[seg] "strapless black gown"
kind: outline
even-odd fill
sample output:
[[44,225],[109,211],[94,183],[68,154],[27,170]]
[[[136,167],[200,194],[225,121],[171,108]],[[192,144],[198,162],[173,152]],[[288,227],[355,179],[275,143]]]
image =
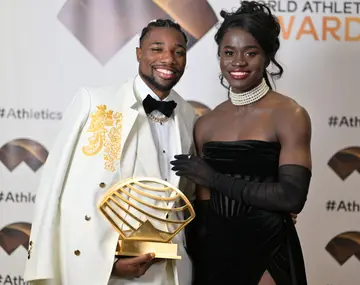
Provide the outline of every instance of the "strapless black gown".
[[[303,258],[300,243],[290,215],[276,212],[272,212],[236,202],[217,192],[212,191],[206,215],[206,219],[197,231],[196,241],[189,239],[189,243],[195,245],[193,257],[195,273],[195,285],[257,285],[266,270],[271,274],[277,285],[307,285]],[[248,180],[262,182],[276,182],[279,163],[279,156],[281,147],[279,143],[251,140],[247,141],[225,142],[208,142],[203,145],[203,155],[207,162],[217,171],[229,175],[240,177]],[[194,235],[189,237],[194,240]]]

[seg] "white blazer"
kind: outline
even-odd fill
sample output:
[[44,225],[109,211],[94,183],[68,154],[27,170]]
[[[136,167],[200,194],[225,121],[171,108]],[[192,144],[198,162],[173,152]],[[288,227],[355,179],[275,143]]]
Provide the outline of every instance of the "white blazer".
[[[28,253],[25,270],[24,279],[32,284],[43,284],[44,279],[55,285],[105,285],[109,283],[118,237],[118,233],[103,216],[98,209],[98,205],[107,189],[121,179],[143,176],[161,178],[156,149],[148,120],[141,103],[137,101],[134,92],[133,79],[117,87],[80,89],[65,114],[61,124],[62,126],[44,166],[37,193]],[[193,147],[192,131],[195,119],[194,109],[175,92],[175,99],[178,104],[174,112],[176,129],[178,153],[192,153]],[[185,240],[183,230],[174,240],[178,246],[182,259],[173,263],[176,285],[190,285],[192,277],[192,266],[185,249]],[[152,265],[143,277],[132,279],[118,278],[115,284],[113,278],[110,284],[129,285],[142,285],[146,284],[161,285],[165,272],[165,261]],[[192,183],[173,174],[169,182],[183,191],[189,199],[193,200],[194,188]],[[107,129],[112,136],[102,132],[103,128]]]

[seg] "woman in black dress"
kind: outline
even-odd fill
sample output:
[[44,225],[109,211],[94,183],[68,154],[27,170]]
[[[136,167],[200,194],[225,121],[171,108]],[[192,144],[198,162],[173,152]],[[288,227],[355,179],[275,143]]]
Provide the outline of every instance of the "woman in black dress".
[[189,226],[188,239],[188,249],[194,261],[195,285],[250,285],[265,284],[288,285],[307,285],[304,263],[300,243],[290,213],[300,213],[306,201],[311,177],[311,123],[307,111],[292,99],[272,90],[267,69],[271,63],[279,70],[269,75],[281,77],[283,70],[275,59],[279,46],[280,25],[267,7],[256,2],[243,1],[240,8],[234,13],[220,12],[224,20],[215,37],[218,47],[218,52],[222,74],[221,83],[225,86],[224,77],[229,85],[229,99],[218,106],[211,112],[199,118],[195,126],[195,141],[199,156],[177,155],[172,163],[177,175],[186,177],[198,185],[195,206],[197,217]]

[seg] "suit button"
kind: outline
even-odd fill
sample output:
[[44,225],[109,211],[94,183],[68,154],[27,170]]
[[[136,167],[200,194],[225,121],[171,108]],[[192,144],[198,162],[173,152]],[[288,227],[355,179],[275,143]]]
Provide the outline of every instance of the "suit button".
[[91,219],[91,217],[87,215],[86,214],[85,219],[86,221],[90,221]]
[[78,256],[80,255],[80,251],[79,250],[75,250],[74,253],[77,257]]
[[103,182],[102,181],[99,185],[101,188],[105,188],[106,184]]

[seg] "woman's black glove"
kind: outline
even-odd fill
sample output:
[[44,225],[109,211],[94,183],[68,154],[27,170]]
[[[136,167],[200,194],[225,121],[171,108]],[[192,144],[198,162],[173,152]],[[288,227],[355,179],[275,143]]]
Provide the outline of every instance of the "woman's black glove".
[[196,184],[210,189],[212,185],[214,176],[216,173],[205,161],[205,160],[200,157],[191,155],[186,155],[182,154],[180,155],[176,155],[174,156],[176,160],[170,162],[173,166],[172,170],[176,172],[176,175],[181,176],[185,176]]
[[176,175],[186,177],[195,183],[211,190],[220,192],[231,199],[253,206],[272,211],[278,211],[297,214],[301,212],[306,202],[311,178],[312,174],[310,170],[304,166],[292,164],[284,165],[280,165],[278,173],[278,182],[260,182],[248,181],[244,179],[231,177],[214,171],[202,158],[196,156],[180,155],[176,155],[175,160],[170,163],[175,166],[171,169],[176,171]]

